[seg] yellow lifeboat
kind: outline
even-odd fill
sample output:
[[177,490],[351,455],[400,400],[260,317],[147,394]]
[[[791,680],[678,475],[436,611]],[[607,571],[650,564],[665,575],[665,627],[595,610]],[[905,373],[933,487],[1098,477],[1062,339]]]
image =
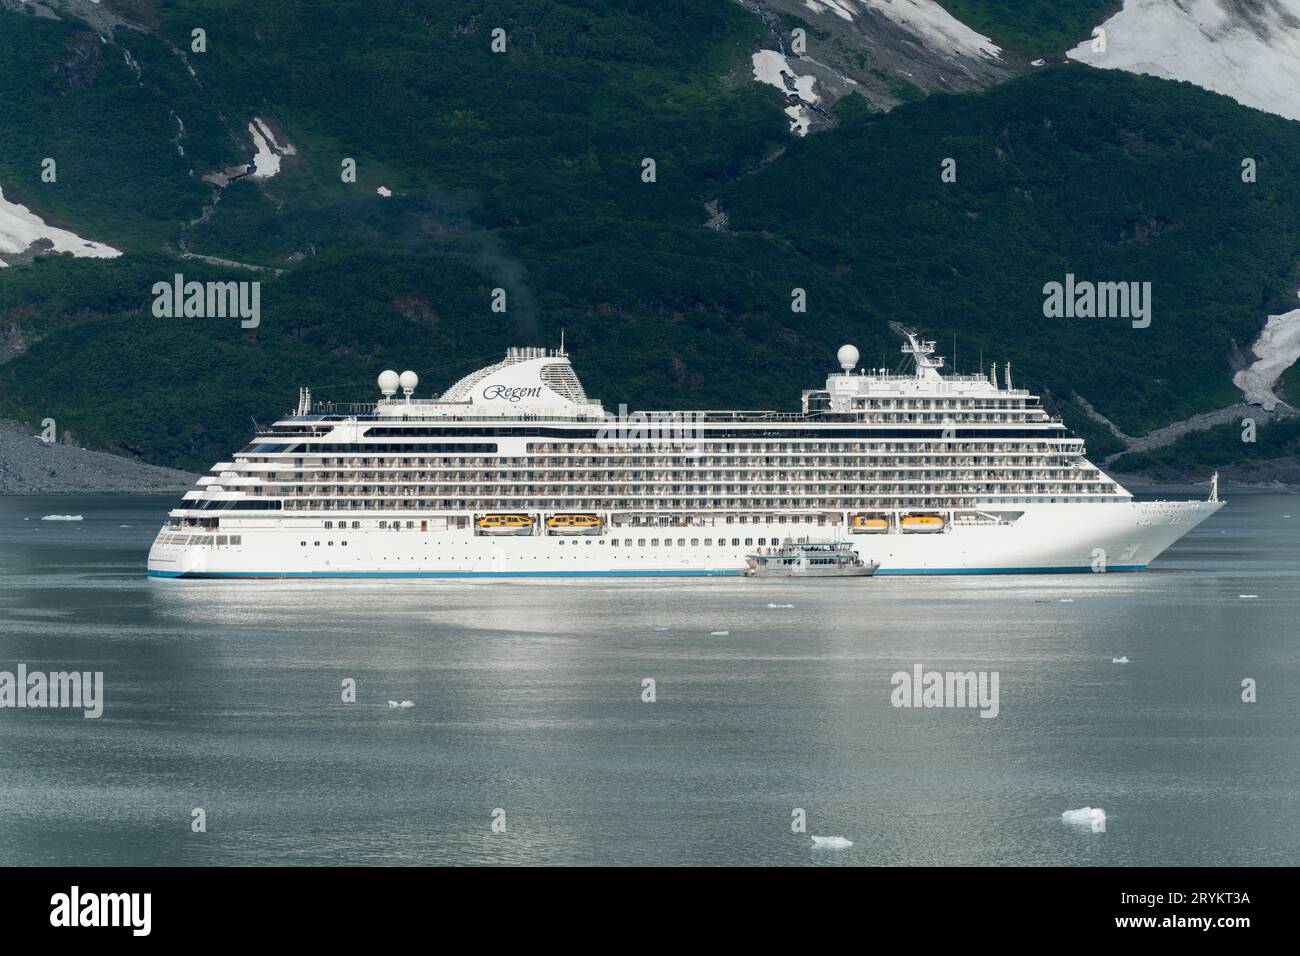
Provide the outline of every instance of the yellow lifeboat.
[[903,516],[900,521],[900,529],[905,533],[931,533],[944,531],[946,522],[942,516],[935,514],[918,514],[914,513]]
[[865,514],[858,514],[851,517],[849,527],[850,533],[860,534],[865,533],[883,533],[888,531],[889,525],[888,519],[881,515]]
[[563,513],[548,516],[546,520],[546,526],[548,534],[565,535],[582,535],[599,534],[603,526],[603,520],[594,514],[571,514]]
[[489,535],[526,535],[531,534],[535,523],[532,516],[524,514],[488,514],[477,519],[476,528],[480,534]]

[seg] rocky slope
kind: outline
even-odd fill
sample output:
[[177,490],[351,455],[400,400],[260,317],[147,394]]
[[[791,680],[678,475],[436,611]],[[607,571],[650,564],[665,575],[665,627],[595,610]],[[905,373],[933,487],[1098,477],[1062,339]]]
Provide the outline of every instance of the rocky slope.
[[197,477],[186,472],[148,465],[131,459],[63,444],[43,442],[29,429],[11,422],[0,422],[0,494],[7,495],[93,493],[128,493],[141,494],[178,492],[188,488]]

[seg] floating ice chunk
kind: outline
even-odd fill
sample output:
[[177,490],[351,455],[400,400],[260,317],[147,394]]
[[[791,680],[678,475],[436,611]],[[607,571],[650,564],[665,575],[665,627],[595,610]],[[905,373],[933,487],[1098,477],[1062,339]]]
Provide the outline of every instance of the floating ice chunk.
[[1125,655],[1117,658],[1112,658],[1112,664],[1125,664],[1130,663],[1129,659]]
[[1031,66],[1037,67],[1041,67],[1045,65],[1045,59],[1037,59],[1032,61],[1031,62]]
[[731,632],[728,630],[719,630],[710,632],[710,636],[728,636]]
[[843,837],[838,836],[828,837],[812,836],[813,846],[818,848],[841,849],[848,848],[853,846],[853,842]]
[[1239,599],[1257,599],[1259,595],[1255,594],[1239,594]]
[[1059,599],[1059,603],[1074,603],[1074,599],[1067,598]]
[[390,709],[409,709],[415,706],[412,700],[404,700],[400,702],[389,700],[388,705]]
[[388,187],[384,186],[379,186],[376,191],[382,197],[392,197],[392,191]]
[[791,604],[783,604],[769,603],[765,606],[768,608],[787,609],[793,608],[795,606]]
[[41,517],[42,521],[83,521],[83,516],[79,514],[74,515],[52,514]]
[[1062,814],[1063,823],[1074,825],[1085,825],[1097,827],[1105,823],[1106,817],[1104,809],[1100,808],[1085,807],[1079,809],[1067,811]]

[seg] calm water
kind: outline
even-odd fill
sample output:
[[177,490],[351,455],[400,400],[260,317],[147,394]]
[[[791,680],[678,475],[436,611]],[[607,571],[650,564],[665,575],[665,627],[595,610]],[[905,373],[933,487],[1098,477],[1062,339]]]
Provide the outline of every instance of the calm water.
[[[0,710],[0,864],[516,863],[683,864],[1300,864],[1300,497],[1236,493],[1227,507],[1158,562],[1165,573],[807,581],[633,580],[612,581],[183,582],[146,580],[144,555],[172,498],[0,498],[0,669],[103,670],[106,712]],[[999,672],[1000,715],[982,720],[976,710],[892,708],[890,675],[920,662],[928,669]],[[815,850],[790,828],[792,808],[807,810],[809,833],[853,839],[851,850]],[[1062,824],[1061,812],[1089,805],[1107,810],[1104,834]],[[1259,703],[1241,703],[1241,678],[1257,679]],[[205,808],[209,832],[191,833],[192,808]],[[341,703],[341,680],[357,680],[358,703]],[[657,702],[641,702],[643,677],[656,680]],[[82,513],[83,522],[41,522],[49,513]],[[492,833],[492,809],[505,809],[506,833]],[[387,700],[414,700],[414,709],[389,710]]]

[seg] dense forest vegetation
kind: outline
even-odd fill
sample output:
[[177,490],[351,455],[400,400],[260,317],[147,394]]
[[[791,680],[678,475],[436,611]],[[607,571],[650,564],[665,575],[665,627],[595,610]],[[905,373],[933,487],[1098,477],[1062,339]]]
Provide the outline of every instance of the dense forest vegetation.
[[[570,0],[566,2],[203,2],[135,5],[153,31],[118,30],[112,42],[88,46],[86,26],[0,12],[0,88],[21,92],[0,98],[0,187],[61,225],[127,250],[117,261],[49,257],[0,271],[0,330],[15,330],[24,347],[0,368],[0,414],[35,421],[51,415],[81,441],[199,470],[243,443],[251,423],[283,413],[304,383],[321,399],[371,400],[380,368],[416,368],[426,395],[514,344],[555,344],[562,329],[588,393],[636,407],[797,407],[800,390],[819,385],[843,341],[856,342],[867,364],[895,365],[898,344],[885,325],[896,318],[921,326],[966,371],[1011,359],[1017,384],[1041,390],[1100,454],[1118,445],[1075,410],[1080,393],[1130,434],[1236,400],[1227,356],[1289,302],[1300,254],[1300,126],[1186,85],[1067,65],[1040,70],[980,95],[932,96],[879,115],[857,96],[840,101],[836,128],[801,141],[790,137],[779,92],[750,81],[749,54],[764,41],[763,24],[738,5],[700,0]],[[253,331],[225,319],[154,319],[149,289],[179,271],[189,279],[261,279],[263,324]],[[1155,313],[1149,329],[1117,319],[1044,319],[1042,285],[1070,273],[1092,280],[1152,282]],[[252,156],[246,126],[253,115],[272,121],[299,149],[271,181],[235,181],[201,219],[215,192],[197,177]],[[179,248],[285,270],[255,274],[176,259]],[[1091,17],[1081,2],[1056,6],[1062,32]],[[704,229],[709,200],[721,200],[731,230]],[[59,183],[39,182],[39,161],[59,157]],[[492,288],[508,290],[507,314],[489,311]],[[188,52],[192,27],[207,30],[207,52]],[[357,183],[341,181],[341,158],[358,160]],[[490,52],[490,31],[507,30],[507,53]],[[1241,182],[1242,158],[1257,160],[1258,182]],[[940,181],[943,158],[956,159],[957,182]],[[807,312],[791,311],[792,289],[807,291]],[[644,158],[656,160],[656,182],[642,181]]]

